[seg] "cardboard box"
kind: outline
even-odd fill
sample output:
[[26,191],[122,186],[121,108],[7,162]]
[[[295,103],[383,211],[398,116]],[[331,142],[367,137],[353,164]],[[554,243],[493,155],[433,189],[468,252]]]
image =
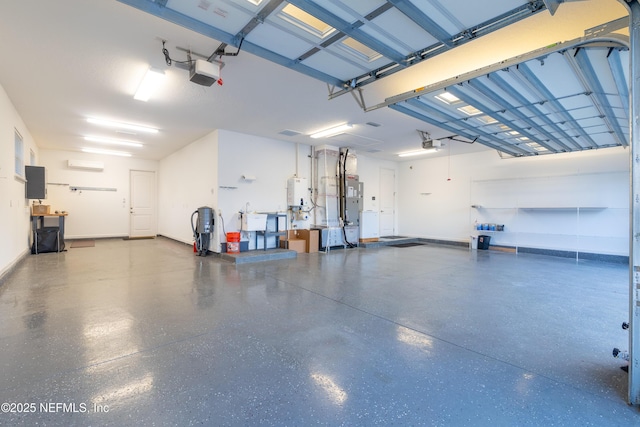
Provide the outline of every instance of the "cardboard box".
[[41,205],[35,204],[33,205],[32,206],[32,215],[45,215],[50,213],[50,205]]
[[308,253],[315,253],[319,251],[319,230],[315,229],[308,230],[306,229],[297,230],[296,236],[299,239],[305,240],[305,251]]
[[280,247],[285,249],[294,250],[298,253],[305,253],[306,245],[306,241],[301,239],[280,239]]

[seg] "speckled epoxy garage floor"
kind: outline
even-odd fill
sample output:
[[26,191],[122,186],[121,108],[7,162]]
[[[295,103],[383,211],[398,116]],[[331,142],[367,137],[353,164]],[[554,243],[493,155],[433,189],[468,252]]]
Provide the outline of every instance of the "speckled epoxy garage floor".
[[324,254],[300,254],[297,259],[238,265],[212,257],[196,257],[189,246],[160,238],[153,240],[98,240],[94,248],[70,248],[67,252],[27,256],[0,286],[0,402],[9,403],[0,414],[0,425],[321,425],[534,426],[639,425],[640,410],[626,404],[627,375],[610,353],[613,346],[626,347],[628,336],[619,326],[627,318],[628,302],[627,265],[435,246],[337,250]]

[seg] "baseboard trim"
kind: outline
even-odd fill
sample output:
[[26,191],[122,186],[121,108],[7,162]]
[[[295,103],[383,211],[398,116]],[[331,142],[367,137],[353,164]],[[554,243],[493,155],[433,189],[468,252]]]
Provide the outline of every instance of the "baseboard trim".
[[427,243],[443,245],[461,247],[468,248],[469,246],[469,242],[465,241],[455,241],[438,239],[424,238],[419,238],[415,240],[421,243]]
[[9,274],[13,272],[26,256],[30,255],[30,249],[26,249],[15,259],[5,268],[0,272],[0,285],[2,285]]
[[[528,247],[518,247],[494,245],[490,245],[489,250],[511,253],[525,253],[576,259],[581,260],[588,260],[621,264],[629,264],[629,256],[597,253],[583,252],[559,250]],[[437,239],[419,238],[414,240],[423,243],[427,243],[451,246],[469,248],[471,243],[467,241],[456,241]]]
[[518,253],[525,253],[545,255],[567,258],[588,260],[608,262],[622,264],[629,264],[629,256],[582,252],[558,250],[526,247],[518,247],[517,249]]

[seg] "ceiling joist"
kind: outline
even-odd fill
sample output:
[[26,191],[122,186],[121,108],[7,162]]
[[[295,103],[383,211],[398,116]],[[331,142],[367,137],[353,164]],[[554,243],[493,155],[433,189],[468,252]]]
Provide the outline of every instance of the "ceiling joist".
[[[543,0],[517,0],[506,3],[495,2],[488,7],[479,7],[476,0],[466,0],[449,3],[433,1],[399,0],[354,4],[345,0],[337,0],[325,3],[312,0],[266,0],[258,5],[246,0],[225,0],[229,7],[222,11],[210,2],[167,0],[119,0],[119,1],[237,48],[242,41],[244,50],[342,89],[331,93],[330,98],[340,96],[357,87],[361,87],[537,13],[547,8]],[[285,9],[291,6],[303,12],[292,19],[283,19]],[[312,27],[319,22],[327,26],[327,31],[314,32]],[[317,22],[305,23],[305,15]]]

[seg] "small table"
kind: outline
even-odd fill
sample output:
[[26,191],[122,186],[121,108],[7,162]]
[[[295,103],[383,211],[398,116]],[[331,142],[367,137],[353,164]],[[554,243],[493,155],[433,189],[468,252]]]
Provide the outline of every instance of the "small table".
[[35,254],[38,254],[37,241],[37,237],[38,229],[44,227],[44,217],[58,217],[58,232],[59,230],[58,252],[60,252],[60,248],[64,249],[64,235],[65,217],[69,214],[66,212],[63,213],[35,214],[32,213],[31,218],[32,229],[33,237],[35,245]]

